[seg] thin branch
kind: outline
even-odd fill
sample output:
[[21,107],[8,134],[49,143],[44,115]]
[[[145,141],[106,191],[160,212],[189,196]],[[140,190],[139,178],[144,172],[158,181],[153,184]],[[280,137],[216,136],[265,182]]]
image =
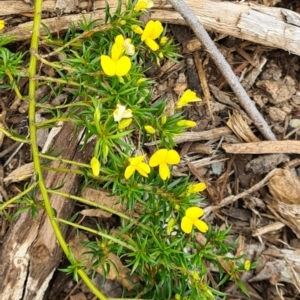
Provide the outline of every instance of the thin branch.
[[241,105],[247,113],[258,129],[263,135],[266,139],[271,140],[276,140],[274,133],[270,129],[268,125],[240,83],[237,79],[231,68],[223,56],[217,48],[203,26],[193,12],[186,3],[182,0],[168,0],[175,10],[180,13],[187,23],[191,28],[206,50],[210,55],[217,67],[218,67],[239,100]]

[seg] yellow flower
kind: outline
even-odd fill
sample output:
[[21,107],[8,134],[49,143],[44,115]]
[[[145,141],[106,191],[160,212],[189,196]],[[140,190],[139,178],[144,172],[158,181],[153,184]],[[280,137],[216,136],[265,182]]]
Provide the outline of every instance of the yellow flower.
[[93,157],[90,162],[90,165],[92,169],[92,172],[94,176],[98,176],[100,172],[100,164],[99,160],[95,157]]
[[149,161],[149,166],[154,167],[159,166],[159,173],[160,177],[164,180],[170,178],[170,171],[168,165],[172,165],[177,164],[180,162],[180,157],[176,150],[159,149],[161,150],[156,151],[151,157]]
[[159,49],[159,46],[154,40],[160,36],[163,31],[163,27],[160,21],[156,21],[150,20],[146,25],[142,35],[141,38],[141,40],[145,42],[145,43],[151,50],[155,51]]
[[139,11],[150,8],[154,7],[153,6],[153,1],[149,0],[138,0],[138,1],[135,6],[134,9],[134,11],[138,12]]
[[132,118],[128,118],[130,119],[125,119],[121,120],[118,126],[118,127],[120,130],[124,129],[129,126],[132,122]]
[[122,121],[120,120],[124,119],[132,118],[132,110],[130,109],[126,109],[126,106],[118,104],[117,103],[117,108],[115,109],[113,113],[114,121],[117,122]]
[[150,134],[155,134],[156,130],[151,126],[149,125],[145,125],[147,126],[144,126],[145,131]]
[[0,20],[0,30],[3,30],[5,26],[5,24],[4,20]]
[[206,188],[206,184],[203,182],[202,182],[195,184],[191,184],[189,185],[187,190],[187,194],[193,194],[204,191]]
[[143,161],[146,156],[147,155],[143,155],[132,158],[129,158],[130,165],[126,168],[125,173],[124,175],[126,179],[128,179],[133,175],[135,171],[138,171],[142,176],[147,177],[150,172],[150,168],[148,164],[144,163]]
[[141,35],[141,40],[153,51],[159,50],[159,46],[155,41],[161,34],[163,31],[163,27],[160,21],[156,21],[150,20],[146,25],[144,30],[140,27],[136,25],[132,25],[132,30],[136,33]]
[[244,263],[244,268],[246,271],[250,270],[251,266],[251,261],[250,260],[246,260]]
[[181,120],[179,121],[175,124],[179,127],[194,127],[198,124],[196,122],[189,120]]
[[204,233],[208,231],[208,225],[203,221],[198,219],[204,214],[203,209],[202,209],[198,207],[191,207],[186,210],[185,215],[182,220],[181,223],[181,228],[184,232],[188,234],[191,233],[193,226],[195,226],[199,231],[204,232]]
[[202,99],[197,97],[195,92],[194,92],[189,89],[187,90],[186,90],[180,98],[176,106],[177,109],[181,108],[188,105],[191,101],[192,102],[202,101]]
[[109,76],[113,76],[117,75],[117,76],[121,77],[127,74],[129,71],[131,67],[131,62],[129,57],[127,56],[122,56],[124,52],[125,49],[124,44],[125,41],[123,35],[119,35],[115,38],[115,42],[112,47],[111,52],[111,57],[107,55],[102,55],[100,56],[101,66],[103,70],[104,73]]

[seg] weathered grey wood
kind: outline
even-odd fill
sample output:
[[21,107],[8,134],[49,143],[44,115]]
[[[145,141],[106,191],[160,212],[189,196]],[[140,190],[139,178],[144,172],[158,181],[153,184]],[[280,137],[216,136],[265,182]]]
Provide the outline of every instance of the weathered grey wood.
[[[16,221],[12,223],[0,251],[0,290],[1,300],[41,300],[51,278],[61,259],[62,254],[55,237],[49,221],[44,211],[40,209],[38,217],[32,220],[29,211],[24,212]],[[82,152],[79,151],[80,145],[79,146],[80,139],[73,135],[75,126],[69,123],[65,123],[55,139],[54,146],[56,150],[63,150],[61,157],[85,162],[89,161],[91,153],[91,147]],[[66,193],[76,193],[80,187],[80,179],[78,175],[47,171],[45,174],[45,180],[47,187],[52,188],[59,187],[64,181],[64,187],[60,190]],[[56,210],[59,217],[68,219],[73,211],[74,201],[73,201],[54,195],[51,198],[52,207]],[[52,167],[70,168],[70,166],[63,163],[55,162],[51,162]],[[67,228],[66,226],[61,228],[64,234]],[[41,195],[37,195],[36,200],[41,199]]]
[[[300,55],[300,27],[298,27],[299,14],[282,8],[270,7],[248,3],[224,2],[208,0],[184,0],[195,13],[205,28],[209,30],[236,37],[263,45],[282,49]],[[151,18],[159,20],[167,23],[178,24],[185,24],[185,22],[179,13],[175,12],[170,5],[165,3],[160,0],[155,0],[155,5],[151,12]],[[0,16],[33,12],[33,7],[21,0],[19,1],[1,1]],[[64,15],[59,18],[50,18],[42,20],[49,28],[51,32],[55,32],[59,30],[66,30],[71,22],[77,23],[81,18],[81,14],[73,15]],[[16,27],[5,33],[15,36],[17,40],[22,40],[30,38],[31,34],[32,22],[27,22]],[[94,12],[83,14],[87,20],[91,14],[94,19],[103,19],[105,2],[100,0],[94,2]],[[55,0],[46,0],[43,4],[43,11],[55,12]],[[109,4],[112,9],[116,8],[117,0],[108,0]],[[84,9],[88,6],[87,2],[84,1],[79,3],[79,8]]]

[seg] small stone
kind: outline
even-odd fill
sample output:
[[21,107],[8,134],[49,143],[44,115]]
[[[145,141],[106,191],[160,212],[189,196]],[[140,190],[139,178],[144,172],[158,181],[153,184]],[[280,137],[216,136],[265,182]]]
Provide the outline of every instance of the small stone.
[[270,107],[268,110],[269,115],[272,120],[275,121],[284,121],[287,115],[288,114],[281,109],[282,108],[274,107]]

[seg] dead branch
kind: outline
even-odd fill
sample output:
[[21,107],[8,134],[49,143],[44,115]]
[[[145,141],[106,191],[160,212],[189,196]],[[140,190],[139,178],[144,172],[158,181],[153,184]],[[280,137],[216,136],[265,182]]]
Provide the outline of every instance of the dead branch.
[[236,77],[231,68],[221,53],[217,48],[204,28],[194,13],[184,1],[178,0],[168,0],[172,5],[176,11],[180,13],[194,32],[197,37],[201,42],[206,50],[211,56],[213,60],[236,95],[239,100],[241,105],[247,113],[264,137],[269,140],[276,140],[275,136],[262,116],[259,112],[254,104]]

